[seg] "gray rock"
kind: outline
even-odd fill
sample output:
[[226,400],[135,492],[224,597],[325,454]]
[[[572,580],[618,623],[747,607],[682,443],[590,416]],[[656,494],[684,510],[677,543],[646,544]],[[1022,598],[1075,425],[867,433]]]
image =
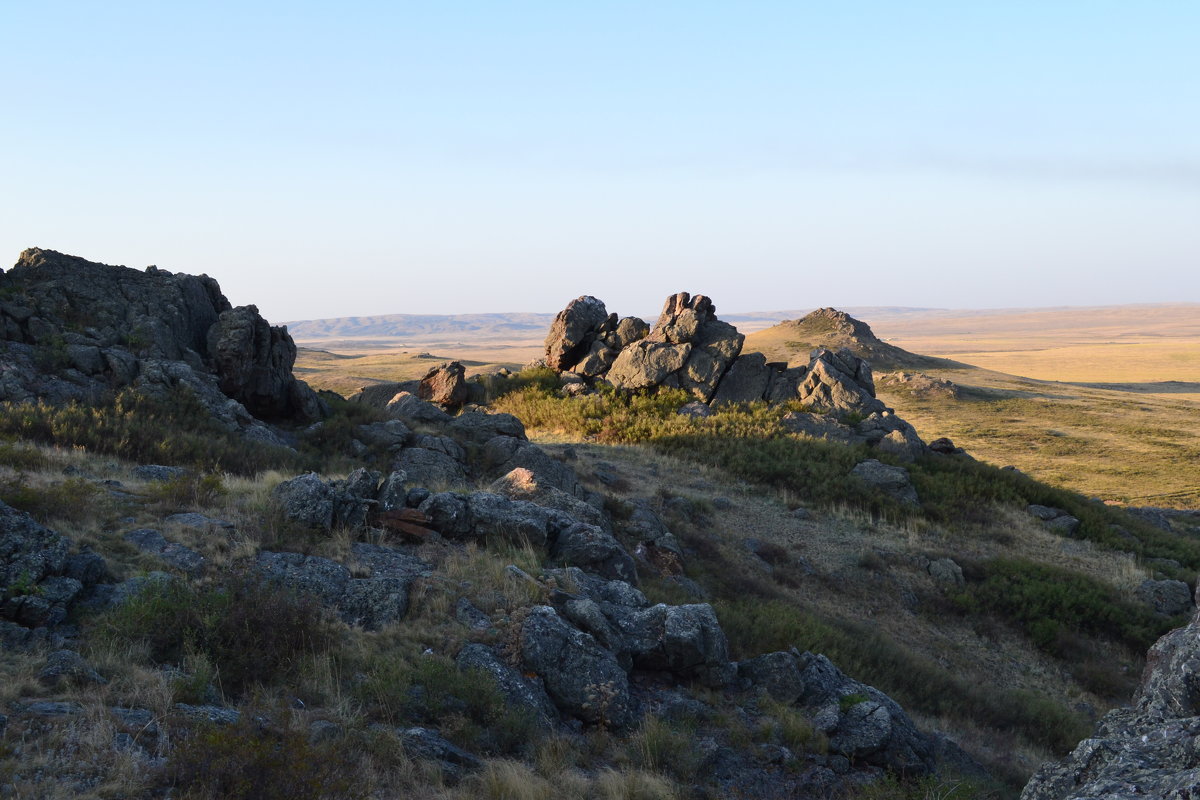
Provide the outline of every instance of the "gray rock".
[[384,410],[394,419],[400,420],[412,427],[424,424],[439,426],[448,424],[452,418],[447,413],[432,403],[421,399],[416,395],[406,391],[402,391],[396,394],[386,405]]
[[207,354],[214,365],[222,393],[242,404],[257,418],[276,420],[315,420],[325,415],[326,409],[311,388],[294,377],[292,370],[296,356],[296,347],[285,326],[272,326],[259,314],[256,306],[250,305],[222,311],[217,320],[207,331]]
[[467,643],[460,651],[456,659],[457,668],[466,671],[474,671],[488,676],[510,707],[530,713],[542,726],[549,726],[557,721],[558,715],[556,708],[548,695],[540,678],[527,678],[514,668],[500,659],[491,648],[479,643]]
[[572,520],[565,515],[524,500],[512,500],[503,496],[486,492],[476,492],[467,496],[467,511],[473,536],[482,539],[497,538],[516,543],[526,542],[539,547],[544,546],[551,535],[572,524]]
[[635,703],[629,689],[628,678],[613,654],[596,643],[594,638],[568,624],[550,607],[538,606],[533,608],[524,621],[520,633],[520,651],[524,664],[542,678],[548,694],[561,711],[587,722],[602,723],[619,730],[628,728],[636,719]]
[[410,447],[404,449],[393,463],[392,470],[403,470],[408,476],[409,481],[428,487],[439,488],[464,485],[469,480],[461,462],[445,453],[418,447]]
[[151,529],[138,529],[125,534],[123,538],[142,552],[155,556],[168,564],[194,576],[203,571],[205,560],[200,554],[182,545],[166,540],[159,531]]
[[550,556],[561,563],[577,566],[610,579],[616,579],[634,583],[638,582],[635,561],[613,536],[597,526],[577,523],[558,533],[551,547]]
[[1024,789],[1021,800],[1116,800],[1131,797],[1169,798],[1179,800],[1192,796],[1200,782],[1200,769],[1195,758],[1200,746],[1200,689],[1196,683],[1200,670],[1200,623],[1194,621],[1167,634],[1150,649],[1141,683],[1131,708],[1114,710],[1100,720],[1092,737],[1085,740],[1064,760],[1043,764]]
[[80,703],[63,701],[23,700],[12,703],[12,708],[15,712],[32,716],[53,718],[79,715],[83,713],[83,707]]
[[616,608],[610,605],[604,609],[622,639],[622,649],[630,654],[634,666],[642,669],[667,671],[681,678],[698,680],[708,686],[719,687],[729,684],[736,674],[736,668],[729,662],[727,640],[709,604],[673,606],[659,604],[645,609]]
[[496,480],[488,487],[488,491],[515,500],[527,501],[548,509],[559,511],[579,521],[608,529],[608,520],[601,511],[588,503],[551,485],[545,485],[531,470],[519,466]]
[[571,301],[555,318],[545,340],[545,364],[556,371],[569,370],[586,357],[609,316],[603,302],[594,297],[585,295]]
[[172,466],[154,465],[137,465],[130,472],[135,479],[151,482],[167,482],[188,475],[189,471],[185,468]]
[[492,628],[494,624],[491,618],[473,604],[467,598],[463,597],[456,602],[455,609],[455,619],[462,624],[473,630],[480,631],[486,631]]
[[886,465],[874,459],[869,459],[858,464],[852,469],[850,474],[867,484],[873,486],[899,502],[909,505],[919,505],[919,499],[905,468]]
[[622,350],[605,377],[613,386],[621,390],[631,391],[664,385],[678,387],[678,379],[667,381],[683,368],[692,350],[691,343],[675,344],[643,339]]
[[874,385],[869,364],[844,348],[836,353],[823,348],[814,353],[807,370],[797,389],[797,398],[802,403],[818,411],[840,415],[853,414],[867,415],[887,410],[883,403],[876,399]]
[[742,354],[736,358],[720,380],[711,402],[714,406],[759,401],[765,398],[775,372],[767,366],[766,356],[758,352]]
[[738,663],[738,676],[754,687],[765,691],[777,701],[790,705],[795,703],[803,696],[805,688],[800,668],[800,659],[795,653],[784,651],[762,654],[756,658]]
[[1159,614],[1166,616],[1174,616],[1185,613],[1191,612],[1194,608],[1192,593],[1187,583],[1176,580],[1157,580],[1147,579],[1140,584],[1137,590],[1137,597],[1150,606]]
[[454,418],[445,428],[447,434],[461,444],[468,446],[481,447],[497,436],[506,436],[521,440],[526,438],[524,426],[516,416],[503,413],[487,413],[480,411],[467,411]]
[[107,575],[107,566],[104,558],[97,553],[86,549],[78,553],[70,555],[65,559],[63,567],[63,575],[78,580],[85,587],[99,583],[104,580]]
[[484,764],[479,758],[449,742],[432,729],[419,727],[412,727],[402,731],[400,738],[405,749],[415,757],[436,761],[440,766],[444,776],[455,782],[461,779],[466,772],[480,769]]
[[398,452],[407,443],[413,431],[398,418],[384,421],[361,425],[356,428],[356,438],[369,445],[390,452]]
[[804,653],[799,658],[804,689],[800,702],[812,715],[814,727],[829,736],[831,751],[854,761],[864,762],[907,775],[917,776],[929,773],[933,768],[933,744],[930,738],[919,731],[901,707],[879,690],[848,678],[822,655]]
[[697,400],[687,403],[680,407],[677,413],[682,416],[687,416],[695,418],[705,418],[710,417],[713,413],[712,408],[706,403]]
[[1077,532],[1081,524],[1080,520],[1067,514],[1053,518],[1047,522],[1046,526],[1053,531],[1065,536],[1072,536]]
[[956,562],[949,558],[942,558],[931,561],[927,569],[934,582],[945,589],[954,589],[963,587],[965,583],[964,576],[961,568]]
[[58,688],[65,685],[103,685],[108,682],[77,652],[63,649],[48,654],[45,664],[38,674],[38,681],[43,685],[50,688]]
[[194,722],[205,722],[216,725],[235,725],[241,720],[241,713],[236,709],[213,705],[194,705],[178,703],[173,708],[185,718]]
[[285,518],[310,528],[328,530],[332,528],[334,509],[334,493],[332,487],[315,473],[309,473],[281,483],[273,490],[272,495]]
[[1067,514],[1061,509],[1054,508],[1036,504],[1031,504],[1027,506],[1027,511],[1032,515],[1042,521],[1049,521]]
[[450,492],[439,492],[430,495],[419,504],[418,510],[431,519],[430,526],[447,539],[459,539],[471,537],[473,527],[466,496]]

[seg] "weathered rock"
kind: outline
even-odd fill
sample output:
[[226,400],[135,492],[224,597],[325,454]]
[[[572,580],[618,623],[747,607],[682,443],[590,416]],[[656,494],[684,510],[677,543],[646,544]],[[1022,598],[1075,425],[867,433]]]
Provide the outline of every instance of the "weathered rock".
[[950,590],[959,589],[964,586],[965,581],[962,569],[956,562],[949,558],[934,559],[929,563],[928,571],[934,582],[943,588]]
[[486,675],[493,681],[508,705],[530,713],[540,724],[548,726],[558,719],[557,710],[547,694],[541,679],[525,677],[513,667],[501,660],[489,646],[470,642],[462,648],[456,658],[458,668],[465,671],[473,670]]
[[419,727],[413,727],[401,731],[401,741],[406,750],[417,757],[435,761],[440,765],[443,775],[453,782],[460,780],[466,772],[476,770],[482,767],[483,763],[479,758],[449,742],[432,729]]
[[550,556],[561,563],[576,566],[610,579],[617,579],[633,583],[637,582],[636,566],[631,556],[610,533],[597,526],[581,523],[576,523],[558,533],[551,547]]
[[709,604],[671,606],[660,604],[647,608],[635,609],[607,604],[600,605],[621,637],[622,649],[630,655],[634,666],[641,669],[666,671],[684,679],[696,679],[709,686],[719,687],[728,684],[736,673],[736,667],[729,662],[727,640]]
[[524,426],[518,418],[510,414],[502,413],[486,413],[479,411],[467,411],[452,419],[445,429],[448,435],[464,446],[482,447],[489,441],[497,436],[508,436],[522,441],[526,438]]
[[416,395],[406,391],[402,391],[392,397],[383,408],[391,418],[400,420],[410,426],[415,427],[423,423],[441,426],[449,423],[451,419],[450,415],[431,402],[421,399]]
[[132,476],[136,479],[152,482],[165,482],[186,476],[190,472],[185,468],[172,466],[154,465],[137,465],[131,471]]
[[417,447],[409,447],[404,449],[392,464],[392,469],[405,471],[410,482],[433,488],[442,488],[465,485],[468,479],[463,465],[455,458],[443,452]]
[[593,637],[569,625],[549,606],[536,606],[526,617],[520,630],[520,652],[524,664],[543,679],[548,694],[560,710],[587,722],[604,724],[617,729],[627,728],[635,721],[636,713],[626,674],[612,653],[597,644]]
[[766,356],[758,352],[739,355],[732,363],[721,379],[711,401],[713,405],[720,405],[756,401],[764,399],[770,386],[774,373],[767,365]]
[[852,469],[850,474],[867,484],[873,486],[902,503],[910,505],[917,505],[919,501],[916,491],[912,484],[907,471],[903,468],[887,465],[874,459],[869,459],[858,464]]
[[600,510],[586,502],[553,486],[544,485],[529,469],[518,467],[495,481],[488,487],[488,491],[515,500],[525,500],[546,508],[560,511],[579,521],[608,529],[608,521]]
[[1031,504],[1027,506],[1027,511],[1032,515],[1042,521],[1049,521],[1067,514],[1064,510],[1036,504]]
[[315,473],[309,473],[281,483],[274,488],[272,495],[286,519],[311,528],[329,530],[333,526],[335,495],[333,487]]
[[802,403],[822,412],[841,415],[854,414],[866,415],[887,410],[883,403],[876,399],[874,385],[869,364],[846,349],[834,353],[824,348],[815,352],[797,391],[797,399]]
[[1174,616],[1192,611],[1194,608],[1191,590],[1186,582],[1175,580],[1157,580],[1147,579],[1140,584],[1137,590],[1137,597],[1150,606],[1159,614],[1166,616]]
[[622,350],[606,375],[606,379],[618,389],[630,391],[659,386],[678,388],[679,382],[676,373],[683,368],[692,350],[691,343],[675,344],[643,339]]
[[603,302],[594,297],[585,295],[571,301],[556,317],[545,340],[546,365],[557,371],[569,370],[585,357],[600,331],[601,326],[610,318]]
[[[22,630],[58,625],[66,619],[70,607],[80,596],[84,588],[84,580],[97,580],[105,571],[102,560],[98,565],[92,562],[96,554],[82,556],[88,563],[77,562],[67,556],[71,542],[60,534],[37,523],[31,517],[0,502],[0,599],[0,621],[10,621],[16,625],[5,629],[2,638],[15,646],[29,643],[31,634]],[[74,566],[82,568],[78,578],[71,575]]]
[[738,676],[754,687],[765,691],[777,701],[790,705],[795,703],[803,696],[805,687],[801,674],[800,659],[794,652],[780,651],[761,655],[737,665]]
[[1064,514],[1047,522],[1046,526],[1052,530],[1066,536],[1072,536],[1077,532],[1081,524],[1080,520],[1068,514]]
[[202,572],[205,562],[204,557],[187,547],[167,540],[159,531],[152,529],[138,529],[125,534],[124,539],[132,544],[139,550],[154,556],[174,567],[194,576]]
[[296,346],[284,326],[272,326],[260,315],[256,306],[249,305],[223,311],[207,332],[207,350],[216,370],[222,392],[241,403],[255,416],[265,419],[315,420],[325,415],[323,404],[308,385],[296,380],[292,371],[296,356]]
[[42,685],[52,688],[57,688],[64,685],[102,685],[108,682],[78,653],[71,650],[58,650],[48,655],[45,664],[38,674],[38,680]]
[[551,535],[571,524],[570,518],[558,512],[554,512],[528,501],[514,500],[495,494],[484,492],[474,492],[467,497],[467,512],[473,537],[486,540],[493,537],[516,543],[527,542],[535,546],[544,546]]
[[431,402],[444,408],[457,409],[469,400],[470,393],[465,376],[465,368],[459,361],[451,361],[439,365],[430,369],[421,379],[417,394],[420,399]]
[[1121,800],[1132,797],[1183,799],[1193,797],[1200,782],[1200,767],[1195,754],[1200,751],[1200,621],[1195,620],[1167,634],[1150,649],[1141,683],[1131,708],[1113,710],[1099,722],[1092,737],[1085,740],[1063,761],[1044,763],[1024,789],[1021,800]]
[[933,748],[931,739],[920,732],[900,706],[880,691],[847,677],[823,655],[804,653],[799,658],[804,689],[800,702],[811,712],[814,727],[829,736],[830,750],[849,759],[879,766],[900,774],[918,776],[928,773],[933,767]]

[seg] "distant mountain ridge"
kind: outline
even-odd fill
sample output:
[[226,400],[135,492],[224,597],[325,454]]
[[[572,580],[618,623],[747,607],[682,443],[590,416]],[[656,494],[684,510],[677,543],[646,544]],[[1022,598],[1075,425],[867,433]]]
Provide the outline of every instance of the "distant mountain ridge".
[[[393,314],[290,321],[285,323],[294,339],[308,341],[336,338],[408,338],[415,339],[436,336],[477,335],[482,334],[543,336],[555,317],[555,313],[513,312],[443,315]],[[814,309],[735,313],[722,315],[723,319],[742,326],[765,327],[785,320],[803,317]],[[906,316],[934,311],[938,309],[899,307],[852,307],[848,312],[861,316]],[[657,312],[640,315],[643,319],[653,320],[658,316]]]

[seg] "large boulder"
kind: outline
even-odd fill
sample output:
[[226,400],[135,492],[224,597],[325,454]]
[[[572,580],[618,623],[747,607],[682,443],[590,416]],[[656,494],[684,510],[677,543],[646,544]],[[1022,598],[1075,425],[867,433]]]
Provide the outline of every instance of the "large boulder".
[[585,357],[598,336],[602,325],[610,318],[603,302],[594,297],[585,295],[571,301],[556,317],[545,340],[546,365],[558,371],[569,370]]
[[602,724],[618,729],[629,728],[636,719],[636,711],[627,676],[612,653],[598,644],[593,637],[579,630],[562,619],[552,607],[538,606],[532,609],[522,624],[519,636],[520,655],[525,666],[541,678],[550,697],[561,711],[586,722]]
[[420,399],[436,404],[444,408],[457,409],[468,401],[470,394],[465,375],[465,368],[459,361],[450,361],[431,368],[420,381],[417,394]]
[[868,459],[858,464],[851,470],[850,475],[869,485],[874,487],[897,501],[906,505],[919,505],[919,499],[908,473],[903,467],[887,465],[875,459]]
[[775,371],[768,367],[766,356],[761,353],[747,353],[739,356],[733,362],[722,378],[711,401],[714,406],[763,400],[771,384]]
[[1132,797],[1183,799],[1194,797],[1200,783],[1200,763],[1196,755],[1200,750],[1200,621],[1194,618],[1190,623],[1163,636],[1149,651],[1143,676],[1132,707],[1111,711],[1099,722],[1093,736],[1081,742],[1071,754],[1061,761],[1044,763],[1023,790],[1021,800],[1115,800]]
[[836,352],[821,348],[814,353],[807,370],[798,387],[797,398],[800,402],[820,412],[842,415],[853,414],[866,415],[887,410],[883,403],[875,398],[875,389],[870,364],[844,348]]
[[576,566],[607,578],[637,583],[637,572],[634,560],[613,536],[600,527],[583,523],[576,523],[557,534],[550,551],[551,557],[563,564]]

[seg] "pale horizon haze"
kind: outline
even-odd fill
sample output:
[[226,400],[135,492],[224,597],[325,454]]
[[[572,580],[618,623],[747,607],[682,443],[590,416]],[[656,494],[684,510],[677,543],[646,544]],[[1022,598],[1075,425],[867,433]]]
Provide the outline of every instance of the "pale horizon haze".
[[8,269],[23,248],[38,246],[104,262],[212,275],[234,304],[255,303],[271,321],[370,315],[556,311],[577,295],[594,294],[615,310],[646,311],[677,290],[709,294],[724,312],[841,306],[996,308],[1200,301],[1200,5],[1185,2],[913,3],[712,2],[158,3],[0,3],[0,104],[0,267]]

